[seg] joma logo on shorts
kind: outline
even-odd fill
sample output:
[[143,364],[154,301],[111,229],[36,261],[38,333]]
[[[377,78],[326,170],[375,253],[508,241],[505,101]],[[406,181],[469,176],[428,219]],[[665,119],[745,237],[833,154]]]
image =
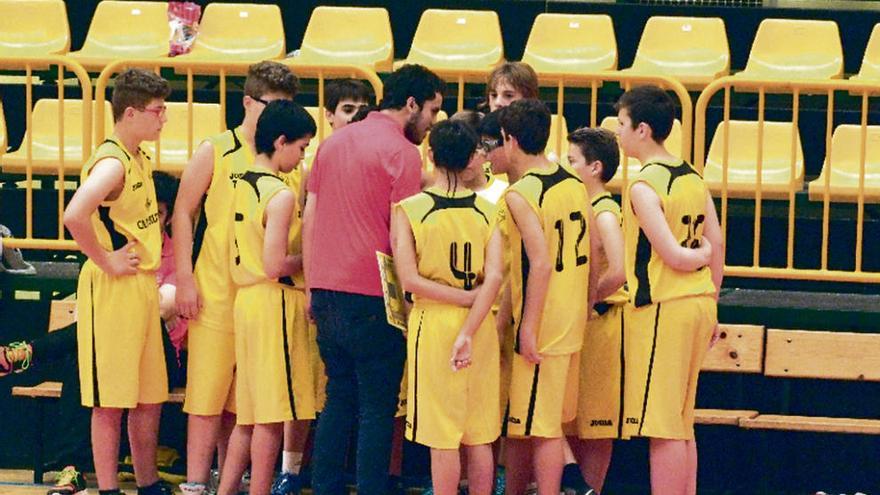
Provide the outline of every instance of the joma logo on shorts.
[[512,416],[508,418],[508,422],[514,424],[521,424],[521,420],[519,418],[513,417]]
[[609,427],[614,425],[613,424],[612,420],[604,419],[595,419],[591,421],[590,426],[592,427],[601,426],[605,426]]
[[630,417],[626,418],[626,424],[632,424],[636,425],[639,424],[639,419],[637,418]]

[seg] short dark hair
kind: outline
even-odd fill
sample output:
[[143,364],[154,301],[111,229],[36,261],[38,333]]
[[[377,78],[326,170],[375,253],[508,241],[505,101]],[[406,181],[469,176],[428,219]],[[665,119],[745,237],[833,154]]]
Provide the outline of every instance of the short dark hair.
[[373,95],[370,87],[361,80],[353,79],[335,79],[328,82],[324,89],[324,108],[331,113],[336,111],[339,102],[347,99],[359,102],[370,103],[372,99]]
[[179,187],[179,179],[165,172],[155,171],[152,174],[156,195],[157,202],[166,204],[169,217],[171,216]]
[[481,120],[479,128],[479,134],[493,139],[502,139],[500,119],[501,114],[506,111],[507,107],[503,107],[485,115],[483,119]]
[[359,108],[357,112],[353,115],[349,122],[349,124],[362,121],[371,113],[379,110],[376,106],[372,105],[367,105]]
[[167,81],[155,73],[139,68],[132,68],[123,72],[116,77],[111,100],[113,117],[114,122],[118,122],[122,117],[126,108],[130,107],[142,110],[154,99],[166,99],[172,92]]
[[667,92],[656,86],[649,85],[636,87],[624,93],[615,105],[615,109],[618,113],[621,109],[626,109],[631,120],[633,130],[641,123],[647,124],[651,128],[653,141],[661,143],[670,135],[675,117],[675,107],[672,99]]
[[450,120],[460,121],[468,124],[475,133],[479,132],[480,125],[484,117],[484,113],[474,110],[465,109],[457,112],[450,117]]
[[296,96],[299,88],[299,83],[298,79],[286,65],[272,61],[263,61],[249,66],[247,75],[244,86],[244,94],[251,97],[259,98],[268,93],[275,92],[283,94],[293,98]]
[[544,152],[549,138],[551,115],[545,104],[539,100],[531,99],[525,99],[514,102],[508,106],[506,111],[502,112],[499,117],[501,127],[507,135],[515,137],[521,149],[527,154],[536,155]]
[[415,64],[407,64],[393,72],[384,82],[382,100],[380,104],[380,109],[402,109],[410,97],[414,97],[416,104],[420,107],[424,106],[425,101],[434,99],[437,93],[442,94],[445,90],[445,83],[434,73],[423,66]]
[[476,149],[479,139],[476,133],[470,125],[459,120],[445,120],[433,126],[429,136],[429,145],[433,154],[433,159],[436,166],[452,171],[461,171],[467,167]]
[[284,136],[288,142],[297,140],[307,136],[314,136],[316,132],[316,125],[314,120],[308,112],[300,105],[288,100],[273,100],[266,105],[257,122],[255,136],[255,145],[257,153],[266,155],[270,157],[274,154],[274,142],[279,136]]
[[598,160],[603,164],[601,179],[604,184],[613,178],[619,166],[620,154],[615,134],[606,129],[598,128],[582,127],[567,135],[568,142],[578,147],[588,163]]

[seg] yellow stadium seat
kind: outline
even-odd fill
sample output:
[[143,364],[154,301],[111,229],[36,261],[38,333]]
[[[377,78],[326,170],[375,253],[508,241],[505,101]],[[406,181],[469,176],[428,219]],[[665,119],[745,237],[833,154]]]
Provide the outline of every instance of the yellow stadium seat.
[[[497,14],[493,11],[451,10],[429,9],[422,14],[412,42],[409,54],[404,63],[420,64],[437,71],[476,70],[488,72],[503,60],[503,47],[501,30]],[[486,79],[483,74],[478,80]]]
[[[420,153],[422,157],[423,167],[423,171],[432,172],[434,168],[434,164],[428,155],[430,130],[422,142],[419,146]],[[448,119],[448,114],[441,109],[435,118],[434,123],[440,122]]]
[[70,34],[65,3],[61,0],[0,0],[0,57],[37,56],[68,53],[70,46]]
[[0,101],[0,156],[6,153],[8,145],[8,138],[6,122],[3,107],[2,101]]
[[392,68],[394,50],[392,33],[388,11],[384,8],[340,7],[320,6],[314,9],[304,35],[301,48],[294,53],[293,60],[306,64],[345,64],[368,65],[378,72],[389,72]]
[[866,47],[859,73],[850,79],[860,81],[875,81],[880,80],[880,24],[876,24],[873,29]]
[[277,5],[266,5],[235,3],[214,3],[208,4],[204,11],[195,43],[191,52],[174,58],[197,61],[246,62],[257,62],[262,60],[282,58],[285,54],[285,40],[280,9]]
[[617,47],[612,19],[606,15],[554,14],[545,13],[537,16],[532,27],[525,49],[522,61],[532,66],[538,74],[549,72],[577,74],[591,73],[617,69]]
[[779,19],[765,19],[760,24],[753,43],[745,70],[737,75],[741,77],[788,80],[799,79],[822,79],[839,78],[843,75],[844,60],[838,26],[834,21]]
[[[607,183],[607,187],[613,191],[618,192],[623,184],[623,166],[627,167],[627,178],[630,179],[641,170],[641,163],[634,158],[628,157],[624,158],[624,153],[620,149],[620,164],[617,171],[612,179]],[[682,131],[681,122],[675,118],[671,132],[665,142],[666,149],[672,154],[676,156],[682,156]],[[608,130],[616,134],[619,122],[616,116],[608,116],[601,121],[600,127]]]
[[68,54],[89,70],[99,70],[117,59],[133,59],[167,57],[169,50],[169,31],[166,2],[105,0],[98,3],[82,49]]
[[[38,175],[56,175],[60,157],[58,133],[59,127],[58,117],[59,101],[55,99],[40,99],[35,103],[32,113],[32,144],[33,174]],[[65,176],[78,176],[83,163],[83,153],[82,116],[83,106],[81,100],[65,99],[63,120],[64,134],[64,158]],[[6,154],[0,158],[3,173],[22,174],[26,173],[28,132],[26,132],[23,141],[17,150]],[[113,134],[112,112],[110,102],[105,102],[105,116],[104,123],[105,135]],[[91,144],[87,143],[87,149],[91,149]]]
[[[155,152],[155,143],[151,142],[144,143],[144,149],[152,158],[157,170],[180,176],[190,159],[188,144],[188,105],[184,102],[166,102],[167,111],[166,115],[167,121],[163,127],[160,142],[160,152],[158,157]],[[193,103],[193,130],[192,151],[196,149],[203,140],[224,130],[221,126],[221,109],[219,104],[211,103]]]
[[[833,132],[830,160],[827,154],[824,166],[819,178],[809,183],[809,196],[811,200],[822,201],[824,197],[826,175],[830,173],[830,200],[837,202],[856,202],[859,188],[861,141],[861,127],[857,125],[840,125]],[[880,202],[880,126],[868,126],[865,153],[865,180],[864,184],[865,202],[874,203]],[[832,167],[829,173],[829,160]]]
[[689,89],[701,89],[710,82],[729,73],[730,63],[729,46],[724,22],[721,18],[676,17],[655,16],[648,19],[643,31],[632,67],[627,70],[639,74],[666,75],[678,80]]
[[[783,199],[788,197],[789,187],[793,182],[795,191],[803,189],[804,173],[804,163],[802,146],[799,131],[796,133],[795,176],[791,175],[791,141],[793,124],[789,122],[775,122],[765,121],[763,135],[762,176],[762,197]],[[753,198],[757,190],[758,121],[739,121],[731,120],[730,124],[728,150],[728,197]],[[704,170],[704,178],[710,189],[715,195],[720,195],[722,187],[724,123],[720,122],[711,142]]]

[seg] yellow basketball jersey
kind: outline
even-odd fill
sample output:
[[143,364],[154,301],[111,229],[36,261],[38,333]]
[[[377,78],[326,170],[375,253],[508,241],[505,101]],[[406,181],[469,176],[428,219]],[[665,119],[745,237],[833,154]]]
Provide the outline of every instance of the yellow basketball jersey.
[[[286,174],[279,174],[294,194],[297,199],[294,214],[291,221],[290,243],[288,249],[289,253],[295,255],[302,253],[302,226],[303,202],[300,200],[304,192],[302,185],[304,163],[301,163],[297,168]],[[304,271],[301,271],[294,275],[290,281],[294,288],[300,290],[304,290],[305,286]]]
[[[598,218],[600,214],[607,212],[611,213],[618,219],[618,224],[622,226],[622,215],[620,206],[609,192],[605,191],[591,199],[591,203],[594,217]],[[603,301],[608,304],[623,304],[628,300],[628,296],[625,285]],[[605,254],[605,250],[603,245],[601,255],[598,259],[594,269],[599,270],[600,277],[607,269],[608,262]]]
[[[505,198],[514,190],[528,202],[540,221],[553,268],[551,274],[540,326],[537,337],[538,352],[550,355],[560,355],[575,352],[581,348],[587,317],[590,237],[587,205],[589,200],[585,187],[574,171],[564,165],[555,164],[549,169],[532,169],[508,189]],[[519,334],[528,281],[529,262],[521,235],[511,215],[506,212],[511,269],[510,277],[515,335],[515,349],[519,351]]]
[[[208,138],[214,149],[214,168],[211,183],[203,201],[194,234],[193,250],[194,276],[206,305],[215,304],[232,306],[234,299],[234,287],[229,271],[229,242],[233,216],[233,199],[235,183],[245,172],[253,162],[254,157],[249,145],[243,138],[240,127]],[[230,322],[215,322],[226,324]]]
[[[430,188],[406,199],[399,204],[408,218],[414,235],[420,275],[438,283],[470,291],[483,280],[485,250],[490,236],[494,208],[492,204],[472,191],[466,190],[451,194],[436,188]],[[414,295],[414,300],[418,305],[419,297]]]
[[139,270],[152,271],[158,269],[161,260],[162,234],[154,185],[152,177],[153,168],[149,157],[138,147],[135,157],[126,149],[115,134],[99,145],[83,168],[81,174],[81,183],[85,182],[95,164],[105,158],[117,158],[124,166],[124,184],[119,196],[111,201],[104,201],[91,216],[91,224],[103,249],[113,251],[122,248],[131,240],[136,240],[135,250],[140,257]]
[[233,197],[234,219],[232,231],[231,264],[231,277],[237,286],[245,286],[270,281],[265,272],[263,261],[263,252],[265,233],[264,214],[269,201],[280,191],[288,189],[288,185],[277,175],[267,170],[253,167],[245,172],[236,184]]
[[[687,296],[716,293],[708,266],[692,272],[678,271],[666,265],[652,247],[649,240],[641,229],[631,204],[625,207],[624,218],[625,244],[625,264],[628,288],[631,301],[635,306],[639,307]],[[673,235],[682,246],[695,248],[700,245],[704,227],[707,188],[701,176],[685,161],[672,165],[657,162],[645,164],[631,184],[642,182],[650,186],[659,197],[667,224]]]

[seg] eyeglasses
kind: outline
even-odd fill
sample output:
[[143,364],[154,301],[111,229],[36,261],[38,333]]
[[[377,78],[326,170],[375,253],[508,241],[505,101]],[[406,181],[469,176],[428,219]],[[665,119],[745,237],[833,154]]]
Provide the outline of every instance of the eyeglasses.
[[478,148],[486,153],[490,153],[499,147],[502,142],[498,139],[484,139],[480,141]]
[[252,99],[264,105],[267,105],[271,102],[260,97],[252,96],[251,97]]
[[146,107],[142,109],[141,110],[141,111],[153,113],[157,116],[161,116],[165,114],[167,110],[167,106],[163,105],[159,107],[152,107],[154,108]]

